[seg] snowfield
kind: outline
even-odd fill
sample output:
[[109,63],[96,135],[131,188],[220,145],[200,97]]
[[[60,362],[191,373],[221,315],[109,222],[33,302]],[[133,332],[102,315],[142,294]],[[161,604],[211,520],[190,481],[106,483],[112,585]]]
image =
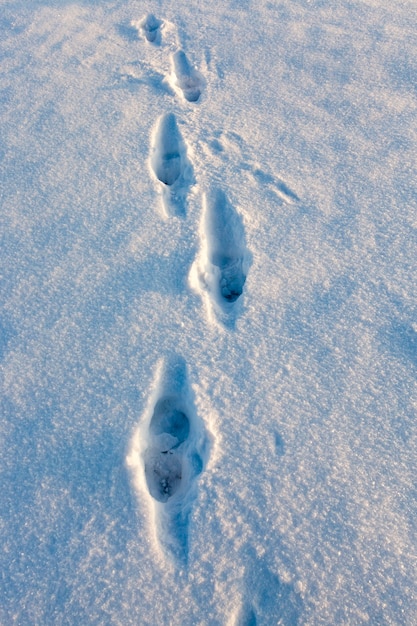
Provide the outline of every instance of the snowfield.
[[1,551],[0,624],[9,625],[230,626],[415,625],[417,612],[417,173],[417,5],[399,0],[229,0],[213,3],[196,0],[0,0],[0,183]]

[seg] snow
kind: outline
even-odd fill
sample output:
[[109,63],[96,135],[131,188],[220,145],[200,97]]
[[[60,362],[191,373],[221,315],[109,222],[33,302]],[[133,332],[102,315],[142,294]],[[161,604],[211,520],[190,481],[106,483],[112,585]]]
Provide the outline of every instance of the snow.
[[1,402],[1,624],[227,625],[414,624],[417,611],[416,551],[417,259],[416,181],[417,11],[414,2],[296,0],[216,3],[116,0],[8,0],[1,3],[0,80],[1,297],[0,320]]

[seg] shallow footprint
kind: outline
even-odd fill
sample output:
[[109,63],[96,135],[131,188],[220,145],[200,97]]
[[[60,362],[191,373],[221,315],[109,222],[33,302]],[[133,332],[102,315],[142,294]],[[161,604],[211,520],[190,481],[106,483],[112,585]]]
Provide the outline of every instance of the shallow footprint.
[[195,412],[188,383],[186,363],[182,357],[173,354],[164,362],[159,378],[159,382],[155,398],[151,403],[150,410],[135,437],[128,462],[139,474],[141,465],[144,475],[146,488],[151,498],[154,521],[157,529],[157,539],[161,548],[176,561],[186,563],[188,552],[188,521],[193,501],[196,495],[196,478],[202,471],[207,460],[208,440],[203,426]]
[[204,197],[204,208],[200,232],[202,243],[200,255],[193,267],[190,274],[191,285],[207,294],[209,298],[209,304],[223,323],[233,323],[236,311],[235,304],[242,294],[250,261],[250,255],[246,247],[244,231],[242,220],[230,203],[221,189],[214,189]]
[[160,28],[163,23],[162,21],[157,19],[153,14],[148,14],[138,22],[132,23],[140,30],[141,30],[147,41],[151,43],[159,43],[160,37]]
[[177,50],[172,56],[172,61],[175,78],[175,86],[181,90],[185,99],[190,102],[196,102],[199,100],[202,90],[203,81],[199,73],[191,65],[184,51],[182,50]]
[[192,181],[192,167],[187,157],[186,147],[179,130],[174,113],[169,113],[161,116],[157,123],[152,142],[150,162],[151,168],[155,176],[161,185],[162,196],[164,211],[167,216],[175,215],[180,216],[185,215],[186,205],[186,197],[189,185]]

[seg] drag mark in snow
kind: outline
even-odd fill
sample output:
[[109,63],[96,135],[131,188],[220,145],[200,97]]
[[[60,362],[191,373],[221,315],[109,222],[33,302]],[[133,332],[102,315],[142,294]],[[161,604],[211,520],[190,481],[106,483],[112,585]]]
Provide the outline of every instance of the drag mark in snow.
[[193,266],[190,275],[190,280],[193,287],[201,289],[208,294],[211,305],[216,312],[218,317],[226,324],[232,322],[235,312],[235,304],[242,294],[249,264],[249,254],[246,248],[244,230],[241,218],[230,204],[223,191],[218,188],[205,195],[204,208],[201,229],[201,235],[202,245],[200,255]]
[[276,178],[260,169],[261,168],[255,168],[252,173],[254,177],[262,186],[269,185],[273,188],[276,194],[283,200],[288,203],[298,202],[299,198],[295,192],[291,190],[289,186],[283,181],[278,178]]
[[189,102],[197,102],[199,99],[201,94],[203,81],[198,72],[191,66],[185,53],[183,50],[177,50],[172,56],[172,61],[175,77],[174,86],[180,89],[185,99]]
[[186,153],[186,147],[179,130],[174,113],[169,113],[164,115],[158,120],[152,144],[150,163],[153,172],[158,181],[162,184],[162,196],[165,213],[169,216],[174,215],[185,215],[185,210],[187,189],[192,180],[192,168]]
[[196,415],[188,386],[186,364],[182,357],[173,355],[164,363],[160,373],[157,391],[151,402],[149,411],[134,438],[131,452],[128,458],[129,465],[134,468],[138,484],[145,488],[151,499],[151,506],[157,531],[157,541],[164,551],[179,562],[186,563],[188,551],[188,519],[195,496],[196,478],[202,471],[207,459],[207,437],[202,424]]

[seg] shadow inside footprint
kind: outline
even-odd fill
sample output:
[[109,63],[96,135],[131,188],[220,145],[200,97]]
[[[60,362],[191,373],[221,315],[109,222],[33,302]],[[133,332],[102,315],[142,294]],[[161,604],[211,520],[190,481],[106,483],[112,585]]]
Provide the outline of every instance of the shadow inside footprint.
[[181,160],[180,147],[181,139],[174,114],[167,114],[160,118],[155,137],[153,154],[151,160],[153,170],[158,180],[164,184],[170,186],[174,184],[181,174]]
[[[201,228],[201,235],[203,243],[202,251],[196,265],[199,285],[207,292],[214,309],[223,322],[229,324],[233,322],[233,317],[236,313],[235,306],[243,292],[250,260],[250,255],[246,247],[244,229],[241,218],[229,202],[224,192],[219,189],[215,189],[206,195]],[[191,284],[195,284],[195,268],[190,275]]]
[[182,477],[182,460],[173,452],[189,437],[190,423],[184,412],[175,408],[175,399],[166,399],[157,402],[149,429],[150,433],[153,437],[153,446],[147,452],[145,459],[145,474],[149,491],[154,498],[161,502],[165,502],[178,491]]
[[183,50],[178,50],[173,54],[172,59],[173,66],[176,79],[176,83],[181,90],[185,99],[190,102],[197,102],[199,99],[201,94],[202,80],[197,72],[190,64]]
[[193,409],[188,387],[185,362],[180,356],[170,357],[165,364],[160,383],[159,398],[156,402],[149,422],[147,439],[148,443],[143,455],[145,479],[149,493],[155,501],[155,510],[159,532],[160,543],[173,556],[182,561],[186,560],[188,548],[188,520],[192,502],[195,496],[195,479],[202,471],[204,464],[203,456],[207,446],[207,442],[202,427]]
[[162,190],[164,209],[168,215],[185,215],[185,199],[188,185],[192,178],[192,169],[186,155],[186,148],[178,127],[174,113],[169,113],[162,116],[158,121],[153,141],[150,162],[152,170],[157,179],[163,185]]
[[137,25],[142,31],[147,41],[151,43],[159,43],[160,35],[160,27],[163,23],[162,21],[157,19],[153,14],[147,14],[144,18],[137,23]]
[[168,434],[173,439],[177,439],[176,447],[188,438],[190,427],[189,419],[182,411],[175,408],[175,400],[168,399],[164,399],[158,401],[155,407],[153,416],[150,425],[150,432],[154,435]]
[[220,279],[219,283],[221,296],[225,300],[230,303],[234,302],[243,294],[243,288],[246,278],[242,266],[242,258],[221,257],[212,261],[220,270]]
[[234,303],[242,294],[246,278],[246,274],[243,269],[243,263],[245,259],[245,252],[244,233],[242,221],[227,199],[223,191],[218,189],[206,195],[205,220],[205,225],[207,241],[207,257],[218,283],[214,293],[218,298],[220,302]]

